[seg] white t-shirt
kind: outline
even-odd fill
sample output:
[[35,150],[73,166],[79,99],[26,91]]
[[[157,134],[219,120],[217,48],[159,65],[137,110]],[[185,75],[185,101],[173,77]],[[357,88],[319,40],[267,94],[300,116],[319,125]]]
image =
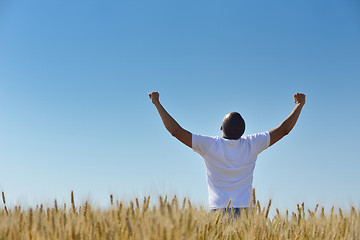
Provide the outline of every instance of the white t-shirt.
[[235,208],[244,207],[249,207],[252,193],[252,189],[253,173],[258,154],[270,146],[270,136],[269,132],[262,133],[244,136],[237,140],[231,140],[218,137],[212,137],[192,134],[192,147],[194,151],[198,153],[203,157],[206,169],[206,177],[208,186],[209,202],[210,209],[225,208],[231,198],[231,206]]

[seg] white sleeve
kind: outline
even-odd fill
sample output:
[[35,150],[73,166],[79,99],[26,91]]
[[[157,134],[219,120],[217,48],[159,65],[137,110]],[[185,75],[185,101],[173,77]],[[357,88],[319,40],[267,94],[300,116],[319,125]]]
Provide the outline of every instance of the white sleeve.
[[250,138],[251,144],[252,142],[253,147],[257,154],[259,154],[264,150],[269,147],[270,143],[270,136],[269,132],[265,132],[261,133],[255,134],[249,136]]
[[198,153],[202,156],[204,157],[215,144],[216,142],[216,138],[214,137],[204,136],[196,134],[192,134],[192,145],[193,151],[194,151]]

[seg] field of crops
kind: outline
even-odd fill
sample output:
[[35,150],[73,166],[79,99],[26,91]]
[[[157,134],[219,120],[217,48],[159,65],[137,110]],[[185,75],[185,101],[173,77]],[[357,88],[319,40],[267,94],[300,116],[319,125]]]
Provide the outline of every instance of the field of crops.
[[80,206],[75,206],[73,193],[71,193],[71,206],[59,206],[55,199],[53,207],[40,205],[33,208],[23,209],[20,205],[10,209],[6,208],[6,201],[4,193],[2,193],[3,205],[0,216],[0,240],[41,239],[119,239],[123,240],[130,239],[264,239],[360,239],[360,211],[353,207],[347,212],[332,207],[327,215],[324,208],[317,206],[312,209],[305,209],[304,204],[300,204],[296,212],[285,211],[282,215],[277,208],[276,215],[269,218],[269,209],[271,205],[271,201],[263,208],[258,201],[253,201],[255,207],[247,213],[244,210],[239,218],[232,218],[227,215],[223,215],[218,212],[210,212],[206,209],[192,206],[190,201],[183,199],[160,197],[154,200],[158,204],[150,204],[150,196],[140,200],[136,199],[127,203],[116,200],[110,194],[110,203],[107,209],[96,209],[86,202]]

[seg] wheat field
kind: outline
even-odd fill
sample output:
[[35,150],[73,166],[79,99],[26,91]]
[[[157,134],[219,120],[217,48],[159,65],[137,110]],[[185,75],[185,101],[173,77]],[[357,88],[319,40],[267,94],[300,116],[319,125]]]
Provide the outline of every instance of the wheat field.
[[297,212],[285,211],[283,215],[276,208],[276,214],[270,218],[269,213],[271,201],[264,207],[253,197],[253,203],[255,207],[248,212],[243,211],[240,217],[236,218],[216,212],[211,212],[201,207],[193,207],[190,201],[185,198],[180,200],[175,196],[170,199],[166,197],[159,197],[156,204],[150,205],[150,195],[141,200],[137,199],[126,203],[116,200],[110,194],[110,205],[107,209],[93,208],[87,201],[79,207],[75,205],[73,192],[71,192],[71,206],[58,206],[57,200],[52,207],[37,206],[34,208],[24,209],[20,206],[16,206],[11,209],[6,208],[5,194],[2,193],[3,206],[0,215],[0,240],[64,239],[147,239],[151,240],[166,239],[295,239],[360,239],[360,211],[353,207],[346,213],[340,208],[336,209],[332,207],[327,215],[324,208],[317,205],[312,209],[305,209],[304,204],[297,205]]

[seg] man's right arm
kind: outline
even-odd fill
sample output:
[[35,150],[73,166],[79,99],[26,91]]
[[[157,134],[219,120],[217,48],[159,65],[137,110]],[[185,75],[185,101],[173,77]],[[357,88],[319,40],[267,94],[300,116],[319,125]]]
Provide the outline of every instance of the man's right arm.
[[295,125],[297,121],[303,107],[305,103],[305,95],[301,93],[296,93],[294,96],[294,101],[296,105],[290,115],[277,127],[269,131],[270,135],[270,146],[271,146],[278,141],[288,134],[289,134]]

